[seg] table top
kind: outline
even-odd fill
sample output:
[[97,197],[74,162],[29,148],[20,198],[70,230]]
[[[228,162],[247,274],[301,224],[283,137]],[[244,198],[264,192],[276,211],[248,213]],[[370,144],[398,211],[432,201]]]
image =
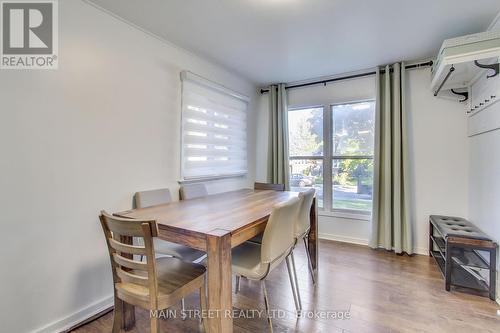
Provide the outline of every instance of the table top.
[[131,218],[156,220],[160,229],[176,230],[181,233],[211,234],[213,232],[224,230],[231,233],[235,233],[247,227],[267,221],[273,207],[278,204],[297,196],[297,192],[243,189],[189,200],[183,200],[166,204],[120,212],[115,214],[117,216]]

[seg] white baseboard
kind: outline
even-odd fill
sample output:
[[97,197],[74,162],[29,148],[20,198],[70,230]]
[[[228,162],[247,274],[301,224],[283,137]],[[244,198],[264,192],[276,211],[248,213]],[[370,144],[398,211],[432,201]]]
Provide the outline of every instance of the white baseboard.
[[356,238],[337,235],[332,234],[320,233],[318,234],[319,238],[329,240],[341,242],[368,246],[369,243],[367,239]]
[[414,253],[417,254],[427,256],[429,255],[429,251],[427,247],[425,248],[420,248],[418,247],[414,249]]
[[[322,233],[319,233],[319,238],[329,240],[347,243],[359,245],[363,245],[368,246],[370,241],[366,239],[349,237],[338,235]],[[416,254],[423,255],[428,255],[428,249],[426,248],[421,248],[419,247],[414,249],[414,253]]]
[[84,308],[66,317],[57,320],[41,328],[35,330],[30,333],[53,333],[62,332],[74,326],[99,313],[107,309],[113,305],[114,299],[112,295],[111,295]]

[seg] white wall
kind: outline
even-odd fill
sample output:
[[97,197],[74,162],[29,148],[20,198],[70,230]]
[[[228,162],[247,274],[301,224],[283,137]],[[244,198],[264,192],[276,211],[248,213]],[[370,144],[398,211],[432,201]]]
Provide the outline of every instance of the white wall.
[[[470,193],[469,197],[470,213],[470,220],[498,243],[500,240],[500,180],[499,172],[500,168],[500,130],[496,130],[491,132],[486,133],[470,138]],[[497,110],[500,113],[500,104]]]
[[412,204],[416,252],[427,254],[428,244],[428,215],[436,214],[468,217],[468,155],[467,122],[463,106],[455,101],[434,97],[430,89],[430,69],[406,71],[408,75],[407,88],[407,110],[409,114],[410,149]]
[[[131,208],[133,192],[140,190],[169,186],[177,198],[180,145],[180,70],[189,70],[252,97],[249,113],[249,161],[255,160],[255,87],[249,82],[217,66],[183,50],[154,38],[79,0],[59,1],[60,37],[60,59],[58,71],[0,71],[1,118],[0,123],[0,195],[2,235],[1,255],[0,312],[1,332],[19,332],[42,331],[58,331],[109,304],[112,288],[109,259],[98,218],[101,208],[113,212]],[[249,186],[253,183],[255,170],[252,163],[248,177],[209,183],[209,191],[229,190]]]
[[497,31],[500,30],[500,11],[490,25],[488,29],[489,30],[493,30]]
[[[500,243],[500,154],[500,130],[495,130],[490,132],[484,133],[470,138],[470,164],[469,171],[470,192],[469,196],[470,216],[470,220],[498,243]],[[496,103],[489,108],[488,112],[496,114],[497,120],[500,113],[500,103]],[[500,278],[498,275],[500,268],[499,264],[497,268],[497,302],[500,303]],[[491,28],[494,30],[500,30],[500,13],[496,20],[496,24],[492,24]],[[482,117],[485,110],[473,117]],[[497,264],[500,261],[497,253]]]
[[[428,240],[428,215],[433,214],[445,214],[467,216],[468,166],[468,147],[466,121],[462,106],[456,102],[433,97],[430,87],[430,69],[423,70],[408,70],[407,75],[407,110],[409,114],[409,132],[412,200],[412,215],[414,223],[415,248],[418,253],[427,254]],[[289,106],[294,107],[334,103],[373,98],[375,97],[375,77],[364,78],[332,83],[324,87],[320,85],[304,88],[289,90]],[[367,244],[370,236],[371,226],[369,221],[342,218],[322,215],[319,219],[319,229],[322,237],[361,244]],[[262,109],[259,118],[257,150],[257,179],[265,180],[267,149],[262,138],[267,136],[266,120],[268,115],[267,104],[267,95],[262,95],[260,105]]]

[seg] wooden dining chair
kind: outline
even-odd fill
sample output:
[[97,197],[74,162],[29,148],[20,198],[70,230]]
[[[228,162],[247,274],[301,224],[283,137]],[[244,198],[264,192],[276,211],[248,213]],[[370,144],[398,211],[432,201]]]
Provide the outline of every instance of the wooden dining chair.
[[[262,244],[246,242],[236,247],[232,250],[232,269],[234,274],[238,277],[242,276],[248,279],[260,281],[264,296],[266,311],[269,311],[269,303],[265,280],[269,273],[281,263],[286,261],[291,286],[297,311],[301,310],[298,305],[296,294],[296,286],[292,274],[292,270],[296,279],[296,272],[291,264],[290,257],[295,241],[293,223],[296,219],[302,200],[296,197],[275,206],[271,213],[265,229]],[[273,331],[271,318],[268,316],[271,333]]]
[[285,185],[283,184],[277,184],[267,183],[255,182],[254,185],[254,189],[257,190],[268,190],[281,191],[285,191]]
[[205,184],[197,183],[195,184],[186,184],[181,186],[180,189],[180,196],[181,200],[186,200],[198,198],[207,196],[208,192]]
[[[107,243],[112,269],[114,288],[114,310],[113,333],[119,333],[122,323],[122,312],[124,302],[151,311],[158,311],[166,309],[176,303],[182,298],[198,290],[200,294],[200,306],[202,310],[206,310],[205,283],[205,266],[197,264],[184,262],[176,258],[170,257],[155,258],[154,244],[153,240],[158,234],[157,222],[153,220],[142,220],[118,218],[101,211],[100,219]],[[150,315],[151,333],[160,333],[158,316]],[[132,237],[143,237],[145,246],[136,246],[126,243]],[[134,255],[142,255],[146,256],[146,262],[134,260]],[[207,324],[203,319],[205,329],[208,333]]]

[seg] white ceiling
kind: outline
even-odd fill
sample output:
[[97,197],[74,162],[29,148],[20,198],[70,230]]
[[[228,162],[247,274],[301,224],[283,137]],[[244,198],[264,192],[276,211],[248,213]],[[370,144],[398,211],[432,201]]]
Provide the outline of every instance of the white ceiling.
[[96,4],[149,31],[182,47],[220,64],[260,85],[278,82],[288,82],[364,69],[401,60],[418,60],[434,56],[444,39],[485,30],[500,10],[500,0],[279,0],[90,0]]

